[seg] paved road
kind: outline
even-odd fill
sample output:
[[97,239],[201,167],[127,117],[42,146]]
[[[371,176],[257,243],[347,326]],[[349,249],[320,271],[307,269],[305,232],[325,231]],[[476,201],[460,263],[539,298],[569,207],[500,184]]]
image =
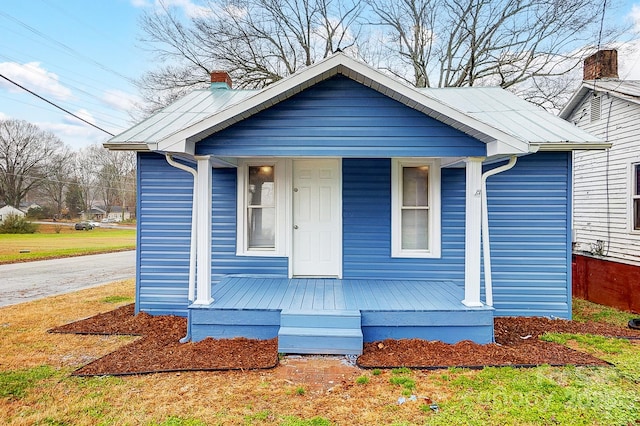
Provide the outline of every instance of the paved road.
[[66,293],[119,280],[135,277],[135,250],[115,253],[82,256],[58,259],[0,265],[0,306],[5,306],[33,300],[58,294]]

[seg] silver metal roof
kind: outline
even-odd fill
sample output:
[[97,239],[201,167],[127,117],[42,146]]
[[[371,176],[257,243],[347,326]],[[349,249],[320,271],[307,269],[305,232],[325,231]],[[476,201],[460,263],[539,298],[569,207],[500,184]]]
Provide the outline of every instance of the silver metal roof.
[[218,88],[209,90],[196,90],[126,131],[110,139],[105,145],[111,149],[151,149],[165,151],[194,153],[193,144],[220,130],[274,105],[317,83],[338,74],[344,75],[493,146],[493,154],[512,154],[532,152],[547,146],[557,149],[571,149],[571,144],[590,145],[602,145],[603,141],[502,89],[478,87],[462,88],[418,89],[403,84],[363,63],[339,53],[307,68],[262,90],[231,90]]
[[464,87],[462,88],[438,88],[420,89],[427,95],[485,123],[532,144],[582,143],[599,142],[598,138],[531,103],[526,101],[511,93],[498,87]]

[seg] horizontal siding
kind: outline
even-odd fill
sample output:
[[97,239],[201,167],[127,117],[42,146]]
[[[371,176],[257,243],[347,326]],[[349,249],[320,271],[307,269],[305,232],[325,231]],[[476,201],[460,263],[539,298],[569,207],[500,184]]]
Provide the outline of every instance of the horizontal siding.
[[236,189],[237,175],[236,169],[226,168],[213,169],[212,220],[212,281],[215,285],[222,276],[229,274],[261,274],[274,275],[286,277],[288,273],[288,259],[284,257],[271,257],[237,256],[236,253],[237,193]]
[[164,157],[156,154],[140,153],[138,159],[139,186],[138,215],[138,249],[137,292],[137,310],[159,315],[165,314],[186,315],[188,284],[193,178],[192,175],[168,165]]
[[482,156],[486,154],[485,144],[457,130],[345,77],[337,76],[312,87],[272,107],[242,121],[198,143],[196,147],[197,154],[211,154],[221,156],[338,156],[342,157],[457,156],[469,155]]
[[630,103],[614,97],[602,96],[601,120],[590,122],[590,97],[576,110],[576,114],[570,120],[591,133],[613,143],[612,148],[607,151],[576,151],[574,155],[574,213],[573,226],[576,236],[575,250],[591,252],[599,240],[604,242],[605,255],[615,260],[636,264],[640,264],[640,232],[630,232],[631,215],[629,205],[632,188],[629,181],[630,163],[640,162],[640,105]]
[[405,279],[450,280],[462,287],[464,279],[464,237],[465,173],[464,169],[442,169],[442,257],[438,259],[391,258],[391,161],[387,159],[344,159],[343,164],[343,186],[344,268],[343,275],[345,279]]
[[487,182],[494,303],[497,315],[535,315],[552,316],[570,318],[570,286],[569,207],[570,161],[568,153],[543,153],[520,158],[512,170],[490,177]]

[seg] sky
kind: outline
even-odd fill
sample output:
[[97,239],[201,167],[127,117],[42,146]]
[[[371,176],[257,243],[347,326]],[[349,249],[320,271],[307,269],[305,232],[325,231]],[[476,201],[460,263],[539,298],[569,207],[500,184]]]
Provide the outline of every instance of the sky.
[[[118,134],[135,124],[132,114],[135,103],[139,102],[138,91],[133,82],[146,71],[154,68],[154,59],[149,47],[140,40],[139,17],[158,0],[1,0],[0,5],[0,74],[91,123],[93,127],[56,108],[4,79],[0,78],[0,119],[17,119],[29,121],[44,130],[51,131],[74,150],[109,140],[110,134]],[[617,5],[605,14],[607,20],[629,23],[631,30],[622,37],[621,42],[630,43],[638,47],[634,54],[619,53],[620,78],[640,80],[640,0],[618,0]],[[182,9],[187,15],[197,11],[197,0],[163,0],[167,3]]]

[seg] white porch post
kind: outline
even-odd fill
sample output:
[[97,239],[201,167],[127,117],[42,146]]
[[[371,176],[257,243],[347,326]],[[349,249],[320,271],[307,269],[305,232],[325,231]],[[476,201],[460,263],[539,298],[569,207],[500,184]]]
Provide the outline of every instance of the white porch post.
[[476,307],[483,306],[480,297],[481,261],[481,197],[482,157],[471,157],[466,160],[466,186],[465,233],[465,297],[462,303],[469,307]]
[[210,160],[210,156],[197,156],[197,174],[196,191],[198,200],[197,207],[197,259],[196,298],[194,302],[195,305],[208,305],[212,303],[213,299],[211,295],[211,237],[212,217],[211,213],[212,209],[212,165]]

